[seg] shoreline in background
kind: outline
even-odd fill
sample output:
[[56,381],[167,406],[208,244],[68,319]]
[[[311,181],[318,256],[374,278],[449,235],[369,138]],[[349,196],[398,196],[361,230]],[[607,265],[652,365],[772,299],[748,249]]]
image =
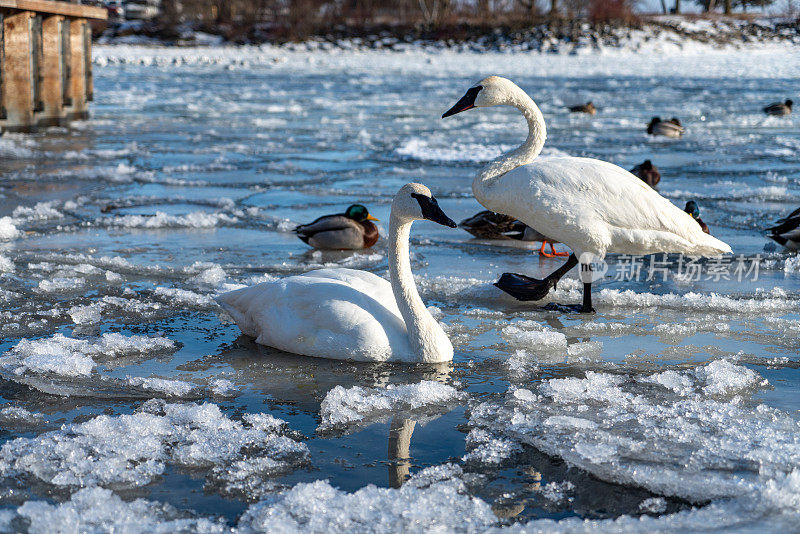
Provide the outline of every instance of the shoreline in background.
[[339,27],[325,33],[294,41],[269,39],[257,33],[226,39],[222,28],[201,28],[181,24],[167,31],[154,24],[128,22],[109,28],[95,41],[99,44],[125,44],[186,47],[205,46],[268,45],[295,50],[324,50],[328,49],[405,51],[419,46],[472,51],[528,51],[545,53],[576,54],[592,51],[627,49],[634,51],[652,49],[653,45],[692,46],[701,45],[710,49],[749,48],[780,44],[800,46],[800,20],[787,17],[778,17],[746,19],[733,17],[702,18],[666,15],[644,17],[633,23],[591,23],[583,21],[563,21],[555,24],[545,23],[522,27],[463,24],[429,30],[418,27],[383,26],[371,28]]

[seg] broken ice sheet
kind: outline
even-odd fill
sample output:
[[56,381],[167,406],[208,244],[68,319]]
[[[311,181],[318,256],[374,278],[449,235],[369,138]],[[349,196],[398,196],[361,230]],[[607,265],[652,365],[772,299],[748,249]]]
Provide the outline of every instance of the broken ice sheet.
[[58,430],[45,433],[33,438],[18,438],[4,444],[0,450],[0,477],[22,477],[33,482],[65,487],[96,486],[119,488],[144,486],[163,473],[167,465],[213,471],[213,486],[229,491],[255,489],[255,477],[265,478],[293,470],[307,463],[309,451],[298,435],[290,430],[285,422],[267,414],[245,414],[241,420],[228,417],[215,404],[171,404],[161,400],[149,400],[133,414],[114,416],[101,415],[83,423],[67,425]]
[[497,518],[487,503],[470,495],[462,478],[463,474],[458,466],[447,464],[428,468],[416,474],[399,489],[381,488],[370,485],[349,494],[334,488],[326,481],[299,484],[279,497],[252,505],[242,517],[238,525],[241,533],[272,532],[302,532],[306,533],[357,532],[385,533],[394,532],[480,532],[497,523]]
[[338,385],[329,391],[321,404],[320,413],[321,422],[318,428],[318,433],[347,430],[351,431],[401,414],[412,415],[418,420],[426,416],[439,415],[451,410],[465,396],[452,386],[434,381],[425,380],[415,384],[389,385],[384,388],[369,388],[358,386],[347,388]]
[[[788,473],[800,463],[800,423],[787,414],[764,405],[753,406],[745,402],[725,402],[717,398],[721,393],[740,394],[764,383],[752,370],[726,362],[712,362],[698,369],[670,372],[669,378],[637,379],[628,375],[586,372],[584,378],[555,378],[543,381],[537,389],[511,389],[502,402],[484,402],[472,410],[471,424],[495,434],[529,444],[550,455],[559,457],[605,481],[640,486],[658,494],[683,498],[693,502],[745,494],[763,486],[775,475]],[[673,391],[694,390],[696,395],[675,399]]]
[[93,341],[69,338],[61,334],[34,340],[24,339],[0,357],[0,369],[6,376],[11,377],[29,374],[52,374],[68,377],[89,376],[96,367],[95,359],[112,358],[116,359],[175,350],[176,346],[174,342],[164,337],[127,336],[117,333],[107,333]]
[[54,533],[82,532],[89,533],[112,532],[138,533],[151,532],[165,533],[184,532],[201,532],[209,534],[222,533],[231,531],[223,522],[205,518],[198,518],[189,513],[180,511],[167,504],[139,499],[127,502],[109,490],[95,487],[81,489],[75,493],[65,502],[54,504],[42,501],[28,501],[14,511],[6,510],[0,511],[0,532],[15,532],[14,525],[27,525],[27,532]]
[[64,396],[98,396],[143,397],[147,392],[186,397],[194,392],[195,386],[185,382],[154,377],[129,377],[118,379],[97,374],[97,366],[103,363],[105,367],[125,365],[139,360],[158,356],[175,351],[178,345],[165,337],[136,335],[128,336],[117,333],[107,333],[95,339],[76,339],[59,334],[46,338],[22,340],[0,357],[0,376],[50,394]]

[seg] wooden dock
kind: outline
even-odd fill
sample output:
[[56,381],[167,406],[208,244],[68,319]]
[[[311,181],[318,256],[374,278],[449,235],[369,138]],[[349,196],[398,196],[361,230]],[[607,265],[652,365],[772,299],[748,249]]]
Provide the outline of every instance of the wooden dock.
[[72,119],[88,119],[88,104],[93,98],[90,19],[107,19],[107,11],[103,8],[61,1],[37,0],[0,0],[0,131],[30,131],[39,126],[63,125]]

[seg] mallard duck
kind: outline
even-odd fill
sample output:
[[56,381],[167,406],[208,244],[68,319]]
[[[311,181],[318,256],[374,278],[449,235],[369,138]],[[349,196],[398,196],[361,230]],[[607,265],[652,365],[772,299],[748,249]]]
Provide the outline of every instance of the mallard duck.
[[791,115],[793,102],[791,99],[787,99],[784,103],[777,102],[769,105],[763,108],[763,110],[766,114],[774,116],[782,116]]
[[[492,239],[501,240],[510,239],[524,241],[541,241],[542,245],[539,253],[545,257],[568,256],[567,252],[557,252],[553,245],[556,241],[548,238],[544,235],[512,217],[486,210],[462,221],[459,226],[476,237],[483,239]],[[549,242],[551,253],[546,252],[545,248]]]
[[571,106],[568,108],[570,112],[577,113],[586,113],[591,115],[595,115],[597,110],[592,101],[588,101],[586,104]]
[[790,250],[800,250],[800,207],[788,216],[777,221],[775,226],[768,229],[769,232],[768,237]]
[[354,250],[372,247],[377,241],[379,236],[377,227],[370,221],[377,221],[363,205],[356,204],[351,206],[342,214],[338,214],[323,216],[308,224],[297,226],[294,231],[302,241],[317,249],[336,250]]
[[696,202],[691,200],[686,203],[684,211],[690,215],[700,226],[703,232],[710,235],[709,227],[704,223],[700,217],[700,213],[699,208]]
[[674,117],[667,121],[663,121],[658,117],[653,117],[647,127],[647,133],[651,135],[659,135],[674,138],[679,138],[685,133],[685,129],[682,126],[679,119]]
[[638,177],[650,186],[655,189],[660,180],[660,173],[656,167],[652,164],[651,160],[647,159],[642,163],[630,170],[631,173]]

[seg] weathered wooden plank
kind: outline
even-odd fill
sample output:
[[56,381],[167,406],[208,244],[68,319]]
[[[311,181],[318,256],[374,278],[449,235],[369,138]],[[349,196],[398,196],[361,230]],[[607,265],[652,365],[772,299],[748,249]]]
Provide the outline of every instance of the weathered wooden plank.
[[90,6],[66,2],[47,0],[0,0],[0,9],[4,8],[29,11],[35,11],[41,13],[74,17],[106,20],[108,16],[107,10],[102,7]]

